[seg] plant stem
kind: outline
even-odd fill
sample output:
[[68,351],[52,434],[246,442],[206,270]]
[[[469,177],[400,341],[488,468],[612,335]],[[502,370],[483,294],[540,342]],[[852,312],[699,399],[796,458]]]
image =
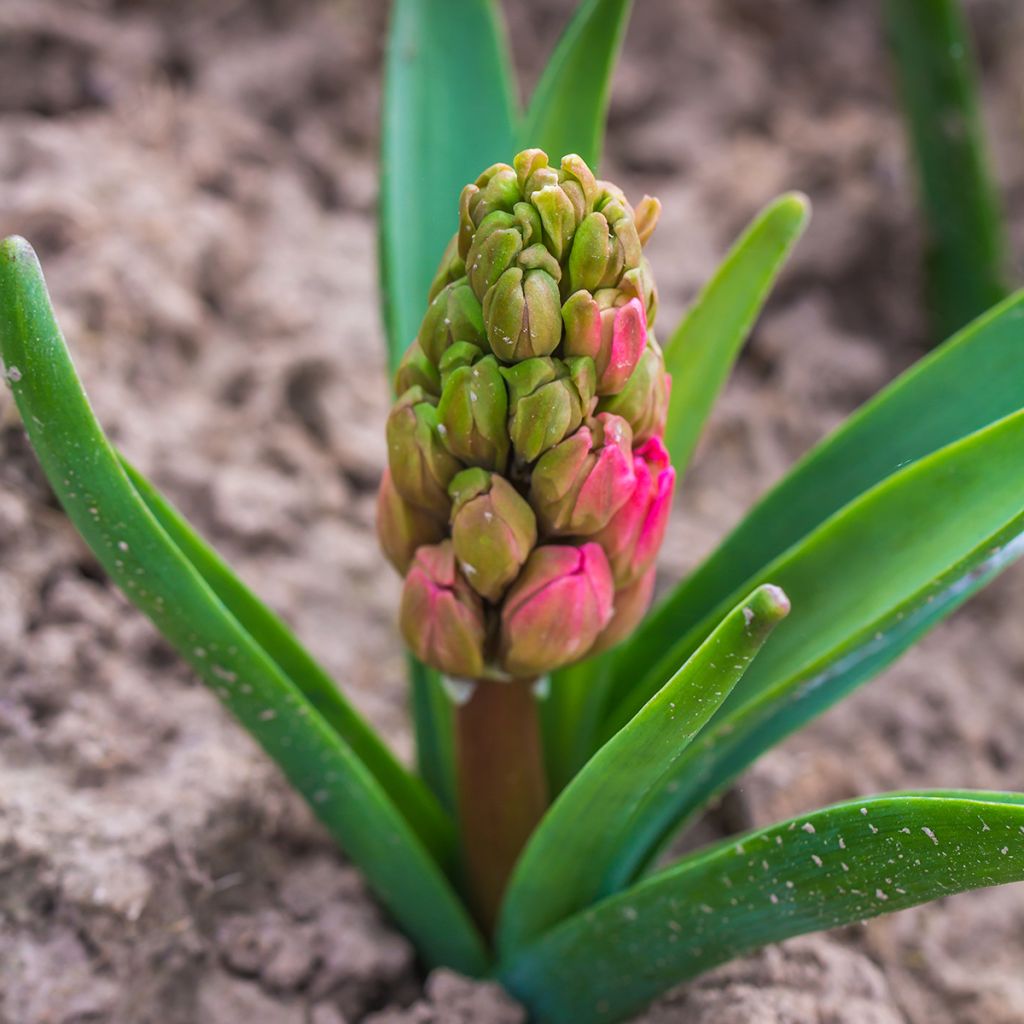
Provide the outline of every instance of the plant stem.
[[457,707],[455,717],[455,745],[459,814],[470,901],[479,924],[488,936],[493,931],[504,890],[518,856],[547,806],[548,796],[533,680],[502,682],[482,680],[475,683],[471,697]]

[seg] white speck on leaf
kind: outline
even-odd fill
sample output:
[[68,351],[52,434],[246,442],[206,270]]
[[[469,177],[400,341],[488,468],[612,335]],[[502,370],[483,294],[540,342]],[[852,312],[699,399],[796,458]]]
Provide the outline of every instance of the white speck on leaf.
[[928,827],[922,827],[921,830],[933,843],[935,845],[939,845],[939,841],[936,836],[934,832]]
[[802,824],[802,830],[809,834],[815,834],[816,830],[814,826],[809,822]]

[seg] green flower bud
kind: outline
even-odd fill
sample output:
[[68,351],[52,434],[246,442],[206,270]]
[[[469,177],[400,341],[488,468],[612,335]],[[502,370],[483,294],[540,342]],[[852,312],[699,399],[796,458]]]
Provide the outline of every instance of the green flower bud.
[[508,383],[510,412],[508,430],[516,456],[522,462],[532,462],[578,428],[584,417],[590,410],[594,396],[595,376],[593,361],[588,358],[574,359],[568,363],[552,358],[532,358],[500,370]]
[[482,301],[488,290],[506,270],[513,266],[523,246],[523,238],[514,216],[509,213],[498,211],[489,216],[478,228],[466,257],[468,278],[476,297]]
[[430,304],[422,322],[417,338],[420,348],[430,361],[437,365],[446,349],[455,341],[465,341],[486,349],[486,339],[481,306],[465,278],[461,278],[444,286]]
[[448,451],[466,464],[502,472],[507,464],[509,441],[506,425],[508,398],[506,388],[494,356],[487,356],[470,365],[461,365],[447,374],[438,408],[439,432]]
[[413,342],[406,351],[395,374],[394,385],[395,396],[399,396],[414,386],[420,387],[428,395],[435,397],[439,396],[441,387],[438,369],[426,356],[417,342]]
[[401,396],[389,415],[386,428],[389,467],[395,488],[406,501],[433,514],[436,518],[447,519],[450,507],[447,489],[452,478],[462,467],[443,444],[439,433],[438,412],[422,388],[414,386]]
[[461,367],[471,366],[483,357],[484,353],[479,347],[467,342],[455,342],[445,352],[441,359],[438,367],[440,382],[440,387],[439,391],[443,389],[452,373]]
[[561,306],[558,283],[544,270],[524,270],[517,266],[506,270],[484,297],[483,312],[488,341],[493,352],[506,363],[536,356],[546,356],[557,348],[561,335]]
[[452,537],[456,558],[465,577],[476,592],[491,602],[499,601],[506,588],[516,577],[537,541],[536,519],[528,503],[504,477],[473,467],[460,473],[453,479],[449,489],[453,502],[451,517]]
[[577,227],[577,216],[572,201],[561,185],[547,185],[531,195],[531,201],[538,211],[543,227],[544,241],[553,256],[560,261],[568,251]]
[[521,194],[528,199],[531,191],[526,186],[536,172],[548,168],[549,164],[547,153],[538,148],[524,150],[517,154],[513,160],[513,166],[517,175],[517,181]]
[[570,293],[582,290],[592,292],[598,288],[605,277],[612,256],[608,221],[601,213],[595,212],[586,216],[577,228],[568,260],[568,276]]
[[562,187],[572,202],[576,213],[577,221],[581,221],[589,213],[593,211],[598,192],[598,187],[595,177],[586,162],[577,154],[568,154],[561,160]]
[[641,245],[646,245],[655,230],[661,211],[661,204],[659,200],[646,194],[634,210],[634,220]]

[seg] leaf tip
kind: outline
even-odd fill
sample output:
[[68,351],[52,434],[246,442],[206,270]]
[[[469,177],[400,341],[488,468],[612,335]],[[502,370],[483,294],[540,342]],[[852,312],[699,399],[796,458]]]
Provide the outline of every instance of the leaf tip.
[[33,248],[26,239],[18,235],[11,235],[0,241],[0,258],[12,263],[25,260],[29,260],[33,262],[38,262]]
[[778,201],[778,206],[787,210],[801,229],[806,225],[810,218],[812,211],[812,204],[808,194],[795,190],[783,194]]
[[765,629],[771,629],[789,614],[791,606],[788,596],[781,588],[773,584],[763,584],[755,590],[744,607],[744,614],[749,627],[759,626]]

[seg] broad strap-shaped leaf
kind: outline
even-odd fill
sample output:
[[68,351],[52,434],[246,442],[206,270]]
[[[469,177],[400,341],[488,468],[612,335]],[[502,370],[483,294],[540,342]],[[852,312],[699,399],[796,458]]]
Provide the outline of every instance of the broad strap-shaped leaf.
[[476,974],[487,967],[482,942],[438,864],[369,769],[229,609],[165,531],[136,490],[92,413],[53,315],[36,256],[22,239],[8,239],[0,245],[0,348],[8,379],[31,441],[55,494],[101,564],[134,604],[142,610],[275,761],[364,874],[376,893],[430,961]]
[[918,175],[920,197],[927,238],[926,268],[928,299],[938,337],[946,336],[1006,296],[1008,256],[1001,210],[985,146],[971,36],[961,0],[887,0],[883,5],[894,62]]
[[652,613],[622,650],[616,672],[619,682],[645,673],[679,637],[703,620],[711,609],[749,591],[753,579],[770,562],[855,498],[899,469],[1019,409],[1024,408],[1024,290],[990,311],[914,366],[868,402],[802,460],[751,511],[719,548]]
[[682,475],[689,463],[709,413],[787,257],[808,222],[810,207],[805,195],[790,192],[773,201],[750,224],[701,293],[665,346],[666,368],[674,379],[664,439],[677,472]]
[[955,893],[1024,879],[1024,798],[1020,794],[927,792],[885,795],[833,806],[729,841],[687,857],[674,866],[572,918],[502,965],[499,973],[503,983],[527,1005],[542,1024],[611,1024],[622,1020],[671,987],[714,966],[770,942],[859,921]]
[[159,491],[121,456],[121,464],[136,491],[170,539],[243,628],[251,635],[280,669],[295,684],[326,721],[351,748],[442,864],[452,863],[455,839],[453,823],[423,782],[403,768],[380,738],[344,697],[336,685],[297,640],[281,619],[256,597]]
[[773,629],[789,611],[789,602],[779,589],[766,584],[735,608],[672,678],[580,771],[545,815],[518,862],[507,891],[498,932],[499,953],[507,958],[561,921],[613,891],[617,864],[636,845],[644,849],[662,833],[658,815],[651,819],[646,811],[680,783],[677,770],[681,755],[733,689]]
[[379,240],[383,306],[392,369],[415,336],[426,307],[429,287],[446,243],[456,231],[459,190],[494,162],[511,160],[519,136],[514,109],[512,76],[503,26],[496,0],[394,0],[387,46],[381,162],[380,233]]
[[522,146],[543,148],[555,162],[568,153],[577,153],[594,169],[600,164],[613,72],[629,18],[632,0],[582,0],[548,62],[529,104],[521,137]]
[[[664,836],[769,746],[869,678],[1024,551],[1024,409],[903,469],[844,509],[766,568],[757,580],[778,582],[790,597],[794,609],[697,742],[684,755],[686,778],[662,808]],[[682,638],[673,656],[682,659],[710,627],[711,618]],[[657,671],[623,702],[615,716],[622,719],[659,677]],[[645,865],[622,863],[621,885]],[[668,661],[658,672],[670,671]]]

